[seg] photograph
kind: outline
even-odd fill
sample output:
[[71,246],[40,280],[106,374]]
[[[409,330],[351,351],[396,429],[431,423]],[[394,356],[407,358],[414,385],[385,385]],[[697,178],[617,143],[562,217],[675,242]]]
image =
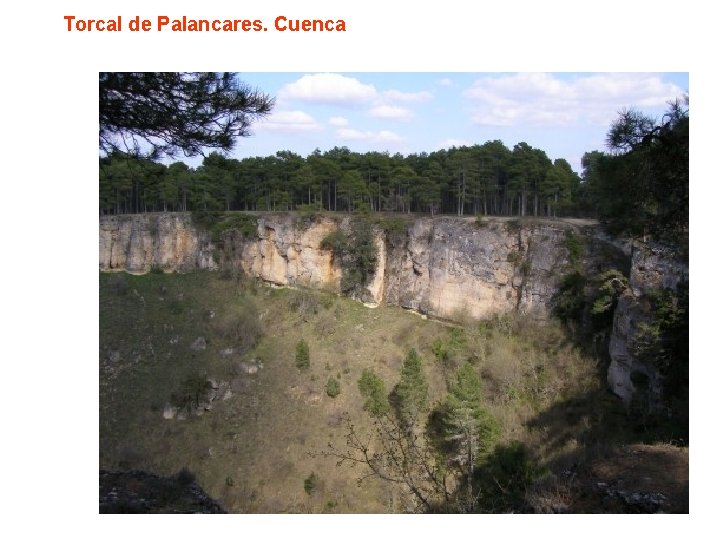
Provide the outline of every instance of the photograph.
[[99,222],[98,336],[99,514],[689,514],[689,491],[689,182],[690,72],[400,71],[322,71],[218,72],[99,71],[97,217],[93,198],[82,199],[91,233]]

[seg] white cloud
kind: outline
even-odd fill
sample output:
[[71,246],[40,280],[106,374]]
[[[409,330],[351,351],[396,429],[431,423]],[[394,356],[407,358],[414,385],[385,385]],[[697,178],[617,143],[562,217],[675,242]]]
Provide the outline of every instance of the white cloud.
[[383,96],[386,100],[390,101],[410,103],[421,103],[432,99],[433,95],[430,91],[404,92],[392,89],[383,92]]
[[286,85],[278,91],[278,97],[283,100],[295,99],[309,103],[328,104],[343,106],[354,106],[367,103],[376,98],[378,93],[373,85],[364,84],[355,78],[333,73],[323,73],[321,74],[305,75],[296,81]]
[[257,130],[291,134],[298,133],[303,133],[320,131],[323,127],[310,115],[302,111],[276,111],[266,118],[260,121],[257,125]]
[[454,85],[453,81],[449,78],[442,78],[437,81],[437,85],[445,87],[450,87]]
[[337,137],[343,140],[360,141],[378,143],[398,143],[403,141],[403,139],[400,135],[388,130],[383,130],[375,132],[371,131],[361,131],[349,128],[344,128],[342,129],[338,129],[336,133]]
[[349,120],[347,118],[338,116],[332,116],[328,121],[329,124],[333,126],[339,127],[346,126],[349,124]]
[[375,118],[398,120],[406,121],[411,119],[414,117],[414,113],[408,109],[402,107],[387,105],[379,105],[369,110],[369,115]]
[[539,73],[523,73],[514,75],[483,78],[475,81],[471,87],[463,92],[463,96],[477,104],[472,119],[475,124],[505,126],[521,124],[548,126],[564,126],[580,123],[607,125],[616,115],[618,110],[624,107],[663,107],[666,102],[681,95],[684,91],[676,85],[664,82],[657,74],[634,74],[630,73],[596,74],[569,79],[561,79],[551,74]]

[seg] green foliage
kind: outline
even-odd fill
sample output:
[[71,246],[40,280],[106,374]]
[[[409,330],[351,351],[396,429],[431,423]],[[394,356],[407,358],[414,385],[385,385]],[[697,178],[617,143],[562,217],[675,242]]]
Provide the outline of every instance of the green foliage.
[[470,363],[466,362],[458,371],[447,398],[444,414],[444,423],[445,437],[453,446],[453,453],[458,461],[472,466],[491,450],[499,434],[499,426],[485,407],[483,401],[482,383],[475,369]]
[[218,209],[199,208],[191,212],[192,221],[195,226],[205,230],[211,232],[213,227],[219,223],[223,217],[223,213]]
[[505,222],[505,227],[506,231],[510,234],[516,234],[520,232],[522,228],[522,221],[519,219],[513,219]]
[[237,300],[234,304],[219,312],[211,319],[210,326],[220,337],[231,343],[238,352],[244,352],[255,347],[263,334],[263,330],[254,301],[246,296]]
[[334,398],[338,396],[341,392],[340,384],[336,378],[330,377],[327,382],[325,388],[326,393],[329,397]]
[[664,399],[669,403],[675,400],[687,400],[689,384],[689,297],[687,283],[682,283],[676,292],[670,289],[656,289],[647,296],[650,302],[650,321],[640,323],[632,345],[633,354],[643,361],[657,368],[663,378]]
[[215,224],[211,230],[212,237],[214,242],[218,242],[222,237],[225,232],[230,230],[235,231],[247,238],[257,234],[257,217],[247,214],[230,214],[224,216],[224,218]]
[[328,234],[321,242],[321,248],[331,250],[335,258],[339,261],[343,271],[341,286],[343,293],[348,294],[359,293],[367,285],[374,274],[377,256],[372,225],[365,219],[355,219],[351,225],[351,231],[349,235],[339,229]]
[[431,349],[436,358],[442,362],[447,362],[450,357],[450,351],[447,342],[441,338],[437,338],[432,344]]
[[303,484],[305,492],[309,495],[314,494],[317,488],[318,478],[315,472],[311,472],[311,474],[305,479]]
[[384,382],[372,369],[364,369],[358,383],[359,390],[365,401],[362,408],[369,413],[371,417],[378,418],[384,416],[390,412],[390,407]]
[[400,419],[405,423],[411,425],[415,423],[421,414],[427,411],[428,403],[428,384],[424,374],[422,358],[412,348],[407,355],[402,365],[400,376],[400,380],[394,390],[394,394]]
[[434,340],[431,346],[431,350],[435,356],[443,365],[444,369],[454,369],[457,361],[465,349],[467,342],[467,337],[463,329],[459,328],[451,328],[446,338],[439,337]]
[[486,216],[481,215],[477,215],[475,220],[474,223],[477,228],[486,228],[489,226],[489,222]]
[[576,264],[580,261],[584,251],[584,243],[582,237],[569,228],[565,234],[565,244],[568,254],[568,258],[572,264]]
[[233,148],[238,138],[249,135],[248,127],[251,122],[268,114],[274,105],[272,98],[248,87],[237,79],[234,73],[188,73],[170,72],[164,73],[142,72],[125,73],[101,72],[99,76],[99,138],[101,151],[109,153],[120,148],[131,148],[136,155],[142,154],[140,141],[151,148],[150,156],[154,158],[164,155],[173,156],[179,153],[189,156],[200,155],[205,148],[216,148],[228,151]]
[[620,271],[612,269],[602,273],[593,280],[595,287],[595,298],[593,302],[591,311],[593,315],[607,315],[612,313],[617,303],[617,299],[620,293],[628,287],[628,280]]
[[519,252],[515,251],[510,251],[507,256],[507,261],[509,262],[514,266],[518,266],[522,260],[522,256]]
[[371,223],[380,230],[384,232],[389,245],[396,246],[402,245],[407,237],[408,231],[412,224],[411,220],[403,216],[391,217],[381,216],[369,219]]
[[171,395],[170,401],[175,407],[189,411],[198,406],[206,399],[211,388],[211,384],[206,376],[199,373],[191,373],[184,378],[181,383],[180,389]]
[[478,511],[501,513],[526,511],[525,499],[526,491],[536,481],[546,474],[546,470],[533,462],[525,445],[518,441],[512,441],[506,445],[498,445],[486,459],[482,467],[475,472],[474,479],[475,487],[480,496]]
[[610,269],[596,275],[588,277],[576,270],[571,272],[563,277],[558,291],[552,301],[553,312],[557,317],[583,341],[593,340],[595,336],[609,336],[612,325],[613,314],[619,297],[628,286],[628,279],[618,269]]
[[346,233],[340,229],[336,229],[323,238],[320,244],[321,249],[332,251],[335,256],[342,258],[345,252],[349,250],[350,239]]
[[567,325],[574,322],[581,323],[587,305],[587,301],[585,297],[585,288],[587,281],[584,275],[577,271],[575,271],[563,276],[557,293],[553,299],[552,304],[554,313],[561,321]]
[[309,368],[310,362],[310,358],[309,347],[307,343],[304,339],[302,339],[296,343],[296,351],[295,360],[296,366],[300,369],[305,369]]
[[677,102],[671,103],[660,124],[634,109],[622,111],[611,127],[607,137],[608,144],[616,153],[608,155],[595,156],[590,162],[592,166],[586,173],[586,182],[596,203],[599,216],[612,234],[652,235],[659,240],[687,247],[689,226],[689,111],[686,103]]

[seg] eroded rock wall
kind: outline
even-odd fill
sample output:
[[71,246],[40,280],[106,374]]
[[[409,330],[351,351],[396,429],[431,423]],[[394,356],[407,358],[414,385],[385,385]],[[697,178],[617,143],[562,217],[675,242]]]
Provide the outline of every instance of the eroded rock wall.
[[104,216],[100,218],[99,237],[99,262],[100,270],[123,270],[133,273],[145,273],[155,268],[165,271],[190,271],[198,269],[216,269],[217,265],[213,257],[214,248],[207,233],[197,230],[192,224],[190,214],[162,214]]
[[[375,231],[376,269],[363,293],[357,295],[357,299],[372,303],[387,303],[413,309],[432,316],[446,319],[479,318],[512,310],[546,312],[568,260],[564,243],[569,224],[547,222],[519,227],[514,220],[501,220],[479,225],[472,219],[442,218],[421,218],[412,222],[406,232],[389,239],[379,226]],[[288,213],[258,216],[256,234],[245,237],[238,231],[228,231],[223,237],[222,255],[216,253],[207,233],[192,226],[190,216],[182,214],[104,216],[100,222],[100,269],[141,273],[157,268],[167,271],[185,271],[217,268],[216,259],[240,269],[246,274],[274,284],[305,286],[339,292],[343,269],[330,250],[321,248],[322,240],[339,227],[349,233],[352,228],[350,220],[324,217],[301,221]]]
[[385,301],[445,319],[480,318],[513,310],[546,312],[552,296],[556,291],[562,268],[567,265],[567,251],[564,246],[566,226],[548,224],[517,228],[514,221],[496,221],[479,227],[474,220],[460,220],[452,218],[417,219],[408,232],[407,242],[391,249],[388,258],[387,281]]
[[338,293],[343,270],[334,259],[332,252],[321,248],[322,240],[339,226],[337,221],[326,218],[320,218],[312,222],[304,223],[285,215],[258,217],[257,236],[246,238],[230,232],[226,237],[226,241],[233,244],[229,262],[242,270],[248,275],[279,285],[293,285],[324,289]]
[[[608,373],[609,387],[628,405],[636,389],[632,381],[633,372],[645,373],[655,390],[661,387],[659,375],[633,357],[630,349],[639,324],[649,316],[642,300],[652,288],[674,288],[689,277],[687,267],[663,250],[615,245],[617,241],[606,238],[593,227],[584,227],[559,221],[540,221],[518,227],[516,220],[495,219],[478,225],[474,219],[440,217],[415,219],[404,233],[388,235],[379,227],[375,229],[376,269],[365,289],[356,299],[376,304],[384,302],[448,320],[478,319],[510,311],[532,312],[541,317],[546,316],[561,279],[571,266],[566,240],[569,230],[584,237],[585,250],[583,264],[587,270],[594,265],[597,273],[609,258],[623,259],[631,254],[630,285],[617,302],[610,345],[611,364]],[[110,216],[100,218],[100,269],[144,273],[156,268],[166,271],[187,271],[218,268],[217,259],[269,283],[319,288],[339,293],[343,270],[331,251],[322,248],[322,240],[340,227],[349,232],[352,226],[349,218],[340,219],[324,217],[304,221],[287,214],[258,216],[256,233],[245,237],[238,231],[229,231],[224,235],[222,252],[213,245],[208,233],[193,226],[189,214],[150,214],[146,215]],[[619,269],[618,261],[610,265]]]
[[607,377],[611,390],[622,399],[626,406],[629,406],[637,390],[632,379],[639,374],[647,378],[651,398],[659,403],[662,392],[662,381],[658,372],[651,366],[646,365],[635,357],[632,352],[634,339],[638,332],[639,325],[650,320],[653,315],[648,305],[647,296],[652,290],[661,289],[677,290],[679,284],[688,281],[688,266],[671,250],[643,245],[635,245],[632,249],[632,262],[630,271],[629,286],[619,298],[614,314],[612,331],[609,348],[611,360]]

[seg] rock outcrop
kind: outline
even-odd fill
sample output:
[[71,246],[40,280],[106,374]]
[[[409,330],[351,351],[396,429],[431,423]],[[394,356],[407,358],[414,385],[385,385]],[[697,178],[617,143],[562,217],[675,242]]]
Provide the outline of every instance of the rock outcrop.
[[609,349],[611,361],[608,371],[608,383],[612,391],[622,399],[627,407],[638,389],[632,379],[640,375],[647,385],[651,402],[659,403],[662,392],[662,381],[658,372],[635,357],[632,352],[634,338],[637,334],[639,325],[650,320],[652,315],[647,302],[647,296],[652,290],[663,289],[676,290],[681,283],[688,281],[688,266],[677,255],[667,248],[655,247],[638,244],[633,247],[629,286],[619,298],[615,311]]
[[217,265],[213,258],[213,247],[208,234],[193,227],[189,214],[164,214],[105,216],[100,218],[99,255],[100,270],[124,270],[131,273],[146,273],[153,269],[157,269],[168,272],[175,271],[190,271],[200,269],[216,269]]
[[436,317],[455,320],[466,318],[477,319],[514,310],[545,313],[555,292],[564,267],[568,264],[567,253],[564,244],[566,226],[562,224],[540,224],[519,228],[514,221],[500,221],[478,226],[474,220],[460,220],[453,218],[423,219],[414,221],[405,241],[390,251],[385,276],[385,301]]
[[[629,350],[639,321],[646,320],[641,301],[650,289],[659,287],[674,288],[687,277],[687,267],[660,249],[634,248],[604,236],[597,228],[584,223],[544,220],[524,222],[521,228],[517,220],[497,218],[480,224],[471,218],[415,218],[404,232],[388,234],[380,226],[374,227],[375,270],[361,292],[352,292],[356,299],[371,304],[385,303],[411,309],[438,318],[453,320],[478,319],[510,311],[531,312],[540,318],[546,316],[562,278],[572,265],[566,243],[569,234],[582,236],[585,249],[581,266],[597,273],[613,259],[612,267],[630,269],[630,288],[619,298],[610,345],[611,365],[607,376],[610,387],[628,405],[635,390],[631,376],[636,371],[649,377],[652,388],[661,388],[660,376],[634,358]],[[222,248],[212,244],[209,233],[193,226],[189,214],[151,214],[100,217],[100,269],[143,273],[155,269],[166,271],[187,271],[219,268],[218,263],[275,285],[312,287],[340,293],[344,268],[331,250],[322,248],[323,239],[336,230],[353,231],[350,218],[317,217],[303,220],[288,214],[266,214],[258,216],[255,235],[231,229],[222,234]],[[632,264],[618,262],[631,256]]]

